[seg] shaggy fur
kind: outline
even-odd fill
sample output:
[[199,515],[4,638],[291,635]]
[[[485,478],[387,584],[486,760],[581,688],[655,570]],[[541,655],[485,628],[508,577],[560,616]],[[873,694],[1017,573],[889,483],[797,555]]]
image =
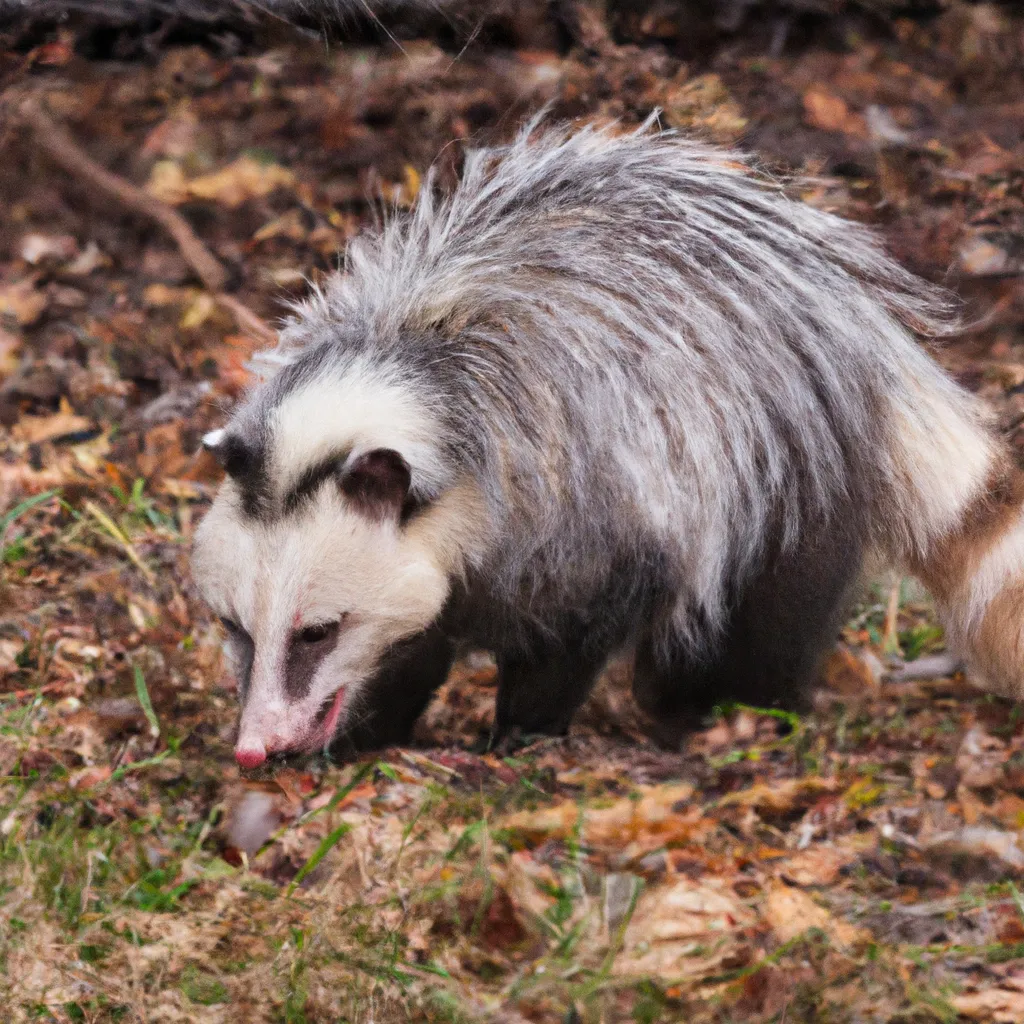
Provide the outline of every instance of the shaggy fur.
[[[439,623],[451,637],[496,648],[503,675],[498,728],[563,728],[609,652],[637,645],[637,694],[657,716],[677,720],[692,697],[705,706],[746,685],[762,700],[798,689],[829,642],[868,549],[926,576],[1005,463],[982,409],[923,352],[914,336],[941,336],[954,322],[947,298],[885,257],[869,231],[791,200],[743,158],[665,132],[547,129],[532,123],[508,149],[472,152],[455,194],[439,200],[428,177],[415,212],[352,244],[343,270],[298,310],[264,364],[279,371],[253,393],[220,440],[232,478],[211,514],[219,542],[235,549],[246,534],[312,537],[314,527],[360,538],[321,552],[321,560],[341,559],[370,590],[405,600],[372,544],[416,549],[446,583],[399,627],[379,631],[345,685],[365,695],[367,671],[392,645]],[[375,449],[397,452],[408,466],[408,500],[399,519],[371,523],[330,485],[331,468]],[[198,573],[222,608],[248,588],[280,591],[306,571],[279,556],[255,563],[242,574]],[[968,647],[1021,544],[1013,538],[984,560],[963,629]],[[356,619],[362,615],[358,585],[345,596]],[[963,573],[947,588],[954,607]]]

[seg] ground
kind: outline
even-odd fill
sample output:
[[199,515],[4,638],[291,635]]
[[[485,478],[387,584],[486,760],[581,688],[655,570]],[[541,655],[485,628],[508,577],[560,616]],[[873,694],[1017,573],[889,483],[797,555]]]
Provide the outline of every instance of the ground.
[[[809,715],[727,706],[677,753],[657,749],[640,730],[620,666],[611,672],[567,739],[536,743],[511,758],[475,753],[493,715],[493,667],[483,654],[460,666],[421,726],[416,746],[340,767],[313,763],[243,780],[231,759],[236,700],[218,629],[188,581],[188,543],[219,476],[197,439],[220,421],[246,381],[245,361],[290,300],[332,269],[346,240],[374,218],[378,198],[409,206],[435,157],[451,182],[467,141],[504,139],[525,114],[550,101],[554,116],[641,119],[659,107],[661,122],[756,151],[770,170],[804,175],[790,187],[808,202],[875,224],[899,259],[964,297],[970,327],[937,354],[964,384],[989,398],[1007,437],[1024,446],[1024,25],[1012,7],[953,2],[898,18],[837,3],[829,16],[781,11],[693,39],[668,3],[606,25],[595,6],[582,31],[373,38],[325,43],[282,27],[271,43],[218,33],[94,32],[75,23],[0,34],[0,375],[0,545],[0,1001],[3,1021],[355,1021],[1022,1022],[1024,1004],[1024,717],[1017,705],[983,695],[949,662],[927,598],[910,581],[884,580],[866,593],[829,662]],[[140,195],[183,217],[193,239],[175,241]],[[112,188],[95,179],[96,164],[118,176]]]

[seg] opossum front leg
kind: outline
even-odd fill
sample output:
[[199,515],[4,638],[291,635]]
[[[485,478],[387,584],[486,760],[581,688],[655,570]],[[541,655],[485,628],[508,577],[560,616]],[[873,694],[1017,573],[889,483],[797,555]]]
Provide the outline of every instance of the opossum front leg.
[[358,753],[407,744],[416,722],[437,690],[447,679],[454,659],[455,644],[441,629],[434,627],[419,635],[396,645],[385,658],[377,674],[367,686],[365,695],[355,710],[352,724],[339,735],[331,746],[331,756],[339,761]]
[[497,660],[499,679],[494,732],[492,742],[511,743],[532,735],[563,735],[567,732],[573,716],[589,694],[604,660],[596,661],[573,649],[547,649],[527,656],[499,654]]

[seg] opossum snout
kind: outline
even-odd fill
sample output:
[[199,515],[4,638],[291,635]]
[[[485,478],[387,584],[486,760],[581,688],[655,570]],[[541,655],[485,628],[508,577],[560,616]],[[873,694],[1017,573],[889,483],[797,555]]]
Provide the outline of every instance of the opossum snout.
[[347,688],[341,685],[312,718],[305,720],[292,709],[292,715],[287,715],[284,707],[276,703],[254,704],[244,707],[234,757],[239,766],[244,769],[252,769],[263,765],[272,754],[310,753],[329,745],[342,719]]
[[237,763],[244,769],[254,769],[265,763],[267,756],[266,752],[262,747],[258,748],[236,748],[234,757]]

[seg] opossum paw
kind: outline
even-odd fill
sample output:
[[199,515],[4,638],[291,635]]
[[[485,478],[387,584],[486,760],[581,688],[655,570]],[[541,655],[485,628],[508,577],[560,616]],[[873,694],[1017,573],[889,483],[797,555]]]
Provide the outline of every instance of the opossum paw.
[[537,744],[546,741],[558,740],[569,733],[567,729],[556,733],[548,732],[526,732],[517,727],[512,727],[499,735],[494,733],[489,737],[484,748],[481,752],[490,753],[500,757],[511,756]]

